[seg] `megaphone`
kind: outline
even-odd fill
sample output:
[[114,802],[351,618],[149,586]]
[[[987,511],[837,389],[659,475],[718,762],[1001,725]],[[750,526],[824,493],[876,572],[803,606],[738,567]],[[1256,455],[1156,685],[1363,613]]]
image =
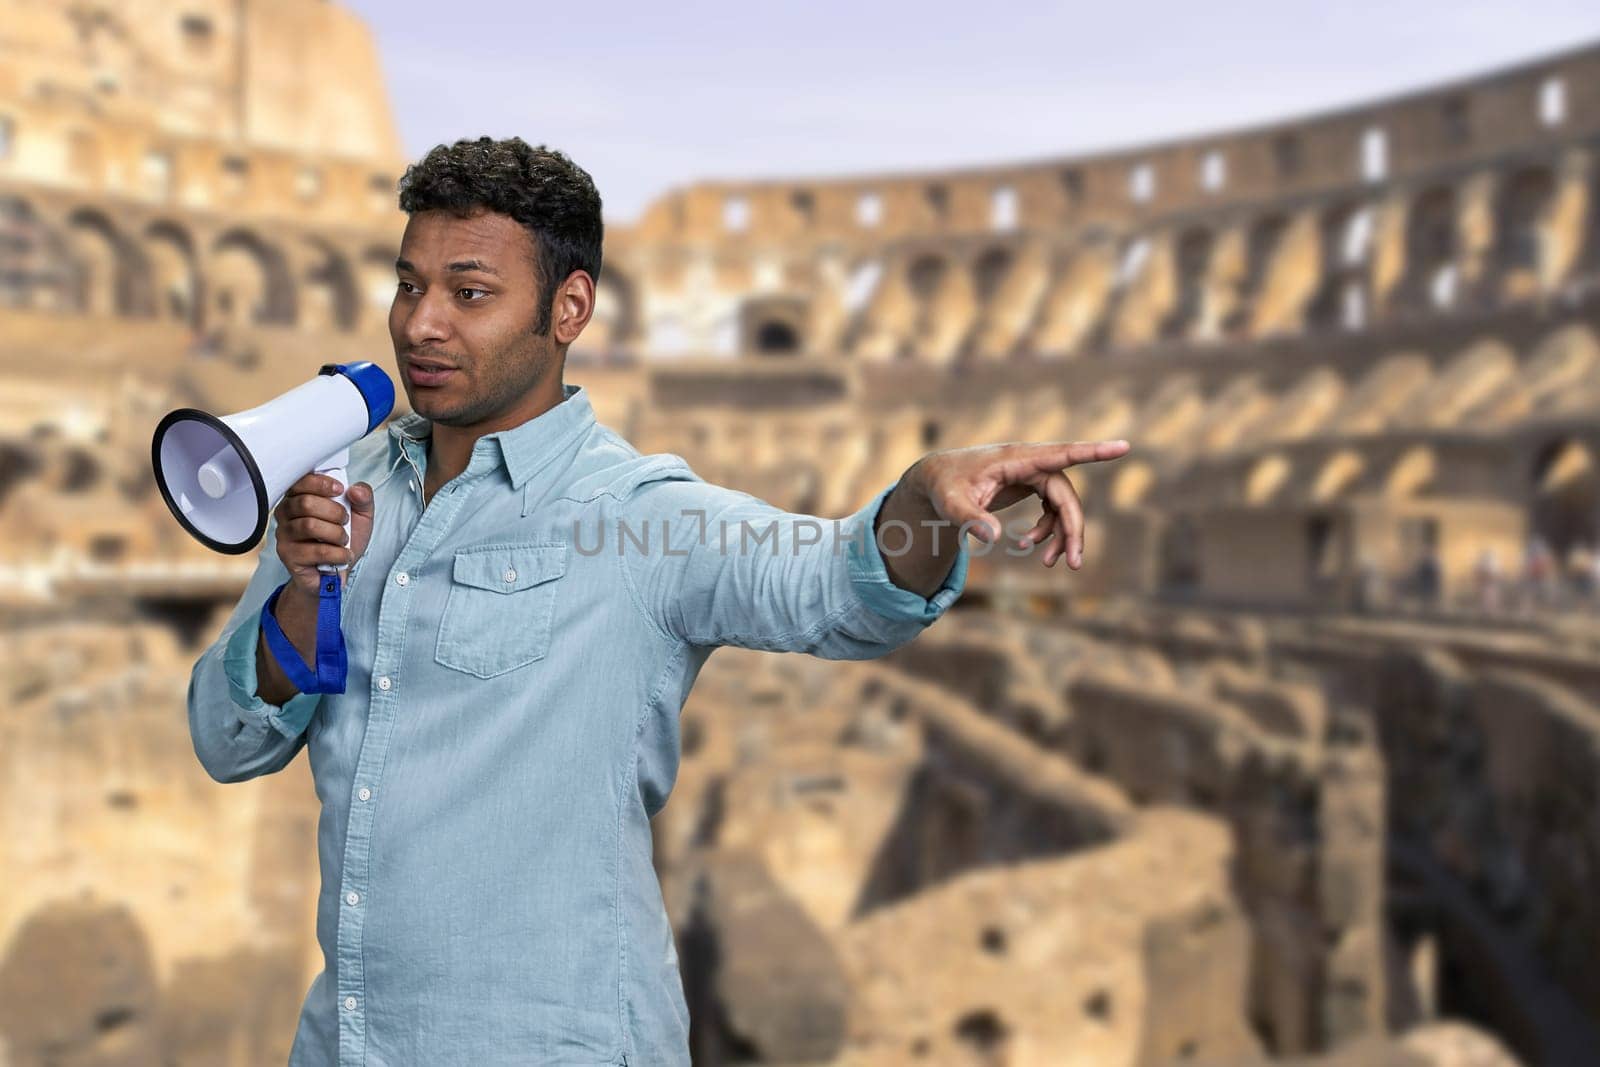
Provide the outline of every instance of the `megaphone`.
[[[273,508],[293,483],[312,471],[324,473],[346,486],[349,447],[383,422],[393,409],[395,394],[392,381],[380,367],[366,362],[323,365],[315,378],[255,408],[221,418],[193,408],[174,409],[159,422],[151,445],[156,482],[168,507],[183,528],[208,548],[227,554],[243,554],[259,543]],[[346,535],[349,531],[349,509],[344,491],[336,499],[346,507]],[[340,567],[324,563],[318,570],[331,574]]]

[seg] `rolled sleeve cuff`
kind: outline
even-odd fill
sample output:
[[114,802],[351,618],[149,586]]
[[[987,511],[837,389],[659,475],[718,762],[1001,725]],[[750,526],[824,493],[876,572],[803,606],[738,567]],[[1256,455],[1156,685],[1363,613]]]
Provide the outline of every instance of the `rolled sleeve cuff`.
[[321,694],[297,693],[280,707],[266,702],[257,693],[258,685],[256,651],[260,633],[259,613],[252,613],[240,624],[226,642],[223,663],[231,698],[246,719],[269,724],[286,738],[293,739],[305,730],[318,704]]
[[946,579],[930,598],[897,585],[888,575],[874,531],[878,513],[884,500],[898,484],[897,480],[883,490],[856,514],[860,524],[847,545],[848,570],[853,586],[863,602],[879,614],[891,619],[930,623],[939,617],[960,597],[965,587],[970,552],[959,532],[952,526],[935,527],[937,552],[942,556],[954,549],[955,557]]

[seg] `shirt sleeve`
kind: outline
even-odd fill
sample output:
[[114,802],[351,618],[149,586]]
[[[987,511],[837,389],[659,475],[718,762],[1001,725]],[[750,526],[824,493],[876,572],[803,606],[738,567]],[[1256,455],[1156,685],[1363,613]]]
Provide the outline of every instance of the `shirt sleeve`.
[[[953,526],[939,529],[936,547],[940,552],[954,552],[954,558],[943,584],[928,598],[898,585],[888,576],[878,536],[871,535],[883,502],[898,484],[897,480],[882,491],[863,509],[865,536],[852,538],[847,544],[850,577],[858,595],[869,607],[887,618],[929,624],[943,614],[964,592],[970,556],[968,546]],[[894,545],[904,543],[894,539]]]
[[297,693],[281,706],[267,703],[257,694],[256,649],[260,633],[260,612],[270,592],[290,577],[276,554],[275,519],[269,521],[256,570],[217,640],[202,653],[191,673],[187,702],[191,737],[198,759],[215,781],[236,782],[277,771],[289,763],[305,743],[305,730],[320,702],[322,694]]
[[[648,539],[618,537],[617,548],[631,591],[648,619],[666,636],[692,644],[803,652],[829,659],[878,658],[913,639],[950,608],[965,587],[969,551],[953,525],[937,528],[936,552],[947,553],[952,565],[941,587],[929,598],[898,586],[888,576],[873,525],[883,502],[898,483],[888,486],[854,514],[839,520],[785,511],[751,495],[698,480],[663,480],[644,484],[636,492]],[[892,532],[882,539],[892,553],[905,541]]]

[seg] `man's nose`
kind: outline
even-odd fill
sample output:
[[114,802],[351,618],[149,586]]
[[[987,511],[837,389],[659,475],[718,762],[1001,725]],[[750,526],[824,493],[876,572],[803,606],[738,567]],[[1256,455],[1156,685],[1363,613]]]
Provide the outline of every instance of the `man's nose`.
[[450,326],[444,298],[436,295],[440,290],[431,288],[413,303],[402,323],[402,338],[409,347],[416,348],[432,343],[449,340]]

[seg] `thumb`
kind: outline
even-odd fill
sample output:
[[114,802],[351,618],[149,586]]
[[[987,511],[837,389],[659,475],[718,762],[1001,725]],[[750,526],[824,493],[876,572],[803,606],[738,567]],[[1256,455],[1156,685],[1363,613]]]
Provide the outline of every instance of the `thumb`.
[[353,515],[361,515],[369,518],[373,515],[374,501],[373,490],[369,484],[364,482],[359,482],[350,486],[346,496]]
[[352,554],[352,562],[362,556],[370,540],[374,522],[374,494],[371,486],[363,481],[350,486],[345,496],[351,512],[350,532],[350,547]]

